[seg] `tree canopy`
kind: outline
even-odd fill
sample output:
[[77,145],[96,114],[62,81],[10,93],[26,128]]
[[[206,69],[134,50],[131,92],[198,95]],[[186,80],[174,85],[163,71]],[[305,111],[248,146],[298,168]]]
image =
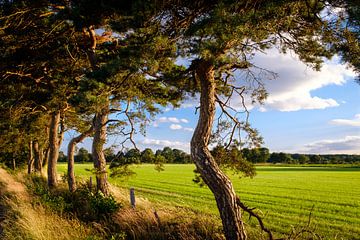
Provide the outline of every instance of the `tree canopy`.
[[[262,139],[257,130],[251,127],[248,117],[247,101],[263,103],[267,95],[263,81],[276,76],[270,69],[264,69],[254,63],[254,55],[274,48],[283,53],[293,52],[305,63],[317,70],[321,68],[323,61],[337,54],[359,73],[359,6],[356,1],[319,1],[315,0],[297,1],[284,0],[280,1],[230,1],[226,0],[198,1],[92,1],[88,0],[74,1],[28,1],[0,1],[0,95],[0,129],[3,133],[0,138],[0,151],[11,159],[13,167],[28,153],[29,173],[35,161],[35,169],[40,172],[43,165],[48,165],[48,185],[55,188],[57,183],[56,164],[64,132],[67,128],[79,130],[80,135],[71,140],[69,146],[69,189],[75,190],[73,169],[72,165],[75,145],[88,136],[93,136],[92,153],[98,190],[108,195],[105,145],[108,134],[115,134],[135,145],[133,137],[137,132],[144,133],[149,120],[165,106],[169,104],[177,107],[186,94],[200,94],[199,120],[191,142],[191,156],[203,181],[208,185],[215,197],[227,239],[247,239],[241,209],[258,218],[254,212],[240,201],[229,179],[220,167],[242,170],[249,176],[253,175],[253,167],[245,160],[268,158],[270,153],[261,147]],[[166,147],[155,154],[148,149],[142,152],[135,148],[117,156],[126,164],[142,161],[160,163],[167,161],[175,163],[190,160],[183,152]],[[277,157],[282,162],[292,162],[292,156],[280,152]],[[308,158],[301,157],[301,161],[323,162],[322,157],[315,155]],[[189,66],[181,66],[176,62],[180,57],[189,61]],[[240,99],[240,107],[234,108],[232,104],[234,98]],[[211,143],[222,144],[212,151],[208,148]],[[272,238],[271,232],[259,220],[262,228]],[[239,151],[238,147],[249,146],[248,150]],[[82,149],[83,159],[90,155]],[[237,140],[235,136],[246,136]]]

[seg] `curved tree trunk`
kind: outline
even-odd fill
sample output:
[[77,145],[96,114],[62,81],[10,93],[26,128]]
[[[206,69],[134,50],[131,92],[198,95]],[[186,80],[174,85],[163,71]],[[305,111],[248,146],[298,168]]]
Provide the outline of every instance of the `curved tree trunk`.
[[191,156],[204,181],[209,187],[215,197],[222,221],[224,233],[227,240],[241,240],[246,239],[246,234],[242,217],[241,210],[237,204],[237,198],[232,184],[228,177],[221,171],[210,152],[208,148],[209,139],[211,134],[213,122],[216,110],[215,105],[215,83],[213,65],[209,62],[201,59],[196,68],[196,76],[201,85],[200,114],[197,126],[194,132],[191,142]]
[[33,142],[34,141],[30,140],[28,145],[29,149],[28,162],[28,171],[27,169],[28,174],[31,174],[33,170],[34,161],[33,152]]
[[105,156],[103,151],[103,147],[106,141],[106,133],[107,129],[106,124],[108,119],[109,109],[108,105],[104,106],[95,116],[94,125],[94,135],[92,147],[92,154],[95,168],[96,172],[97,190],[101,191],[104,195],[108,195],[109,191],[107,179],[106,162]]
[[56,166],[59,154],[59,139],[58,135],[60,119],[60,111],[56,111],[51,114],[50,128],[49,137],[49,155],[47,172],[48,174],[48,185],[49,187],[53,187],[57,186],[57,175]]
[[69,142],[68,147],[68,155],[67,153],[68,159],[68,169],[67,173],[68,177],[68,182],[69,190],[70,192],[74,192],[76,189],[76,182],[74,170],[74,156],[76,144],[77,144],[82,141],[87,137],[93,132],[93,127],[90,128],[90,129],[74,138]]

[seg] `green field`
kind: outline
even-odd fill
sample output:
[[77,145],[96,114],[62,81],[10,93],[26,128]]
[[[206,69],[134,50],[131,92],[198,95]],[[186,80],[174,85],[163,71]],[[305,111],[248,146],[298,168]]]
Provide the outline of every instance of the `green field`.
[[[274,231],[278,233],[285,233],[291,231],[291,228],[306,225],[312,208],[311,226],[326,239],[360,239],[360,168],[338,167],[284,167],[258,166],[257,171],[257,176],[253,179],[231,176],[236,192],[247,205],[261,210],[265,216],[265,223]],[[160,202],[164,204],[181,206],[192,210],[210,214],[218,214],[213,196],[208,188],[201,188],[192,182],[194,165],[169,165],[165,166],[165,172],[156,172],[153,165],[142,165],[134,168],[137,175],[126,180],[122,179],[110,179],[111,183],[124,188],[135,187],[136,195],[148,199],[153,202]],[[84,169],[93,167],[89,164],[77,164],[76,169],[77,176],[86,176],[90,173]],[[59,171],[65,172],[66,165],[59,165]],[[253,219],[250,224],[254,224]]]

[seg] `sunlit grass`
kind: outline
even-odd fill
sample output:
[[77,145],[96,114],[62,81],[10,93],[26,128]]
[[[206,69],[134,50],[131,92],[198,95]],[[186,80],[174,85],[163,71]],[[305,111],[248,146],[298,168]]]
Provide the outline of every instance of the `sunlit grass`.
[[[257,170],[257,176],[252,179],[230,175],[236,191],[246,205],[260,209],[264,216],[266,225],[278,233],[288,233],[291,228],[307,224],[311,211],[311,223],[324,238],[351,239],[360,239],[360,168],[338,167],[282,167],[260,166]],[[201,188],[192,182],[194,166],[190,164],[186,165],[174,165],[168,164],[164,172],[156,172],[153,165],[143,165],[133,168],[137,175],[126,180],[122,179],[110,179],[110,183],[127,189],[133,186],[136,190],[136,195],[156,203],[167,205],[174,205],[188,208],[194,211],[214,215],[218,215],[217,209],[213,196],[208,188]],[[88,178],[91,173],[84,169],[92,169],[92,164],[77,164],[76,169],[77,176]],[[59,171],[66,172],[66,165],[59,165]],[[254,225],[255,221],[251,220],[249,225]]]

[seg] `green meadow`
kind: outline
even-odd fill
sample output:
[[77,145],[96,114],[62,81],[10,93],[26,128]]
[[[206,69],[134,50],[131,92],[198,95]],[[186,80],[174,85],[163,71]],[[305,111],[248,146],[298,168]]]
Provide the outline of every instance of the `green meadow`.
[[[310,228],[326,239],[360,239],[360,168],[325,166],[311,167],[257,166],[257,175],[253,178],[242,178],[230,173],[236,191],[242,200],[247,206],[256,208],[263,215],[265,224],[275,232],[279,234],[288,233],[294,228],[298,229],[308,224],[310,219]],[[218,215],[214,199],[209,189],[205,187],[201,188],[192,181],[194,165],[183,165],[167,164],[163,172],[157,172],[152,165],[142,165],[132,167],[137,174],[127,179],[119,178],[109,180],[114,185],[127,189],[134,186],[137,197],[145,198],[152,202],[166,206],[171,205],[185,208],[198,213],[214,215]],[[76,176],[84,178],[88,178],[91,173],[87,170],[92,168],[92,164],[76,164]],[[59,172],[65,173],[67,165],[59,164]],[[246,222],[251,225],[257,224],[253,218]]]

